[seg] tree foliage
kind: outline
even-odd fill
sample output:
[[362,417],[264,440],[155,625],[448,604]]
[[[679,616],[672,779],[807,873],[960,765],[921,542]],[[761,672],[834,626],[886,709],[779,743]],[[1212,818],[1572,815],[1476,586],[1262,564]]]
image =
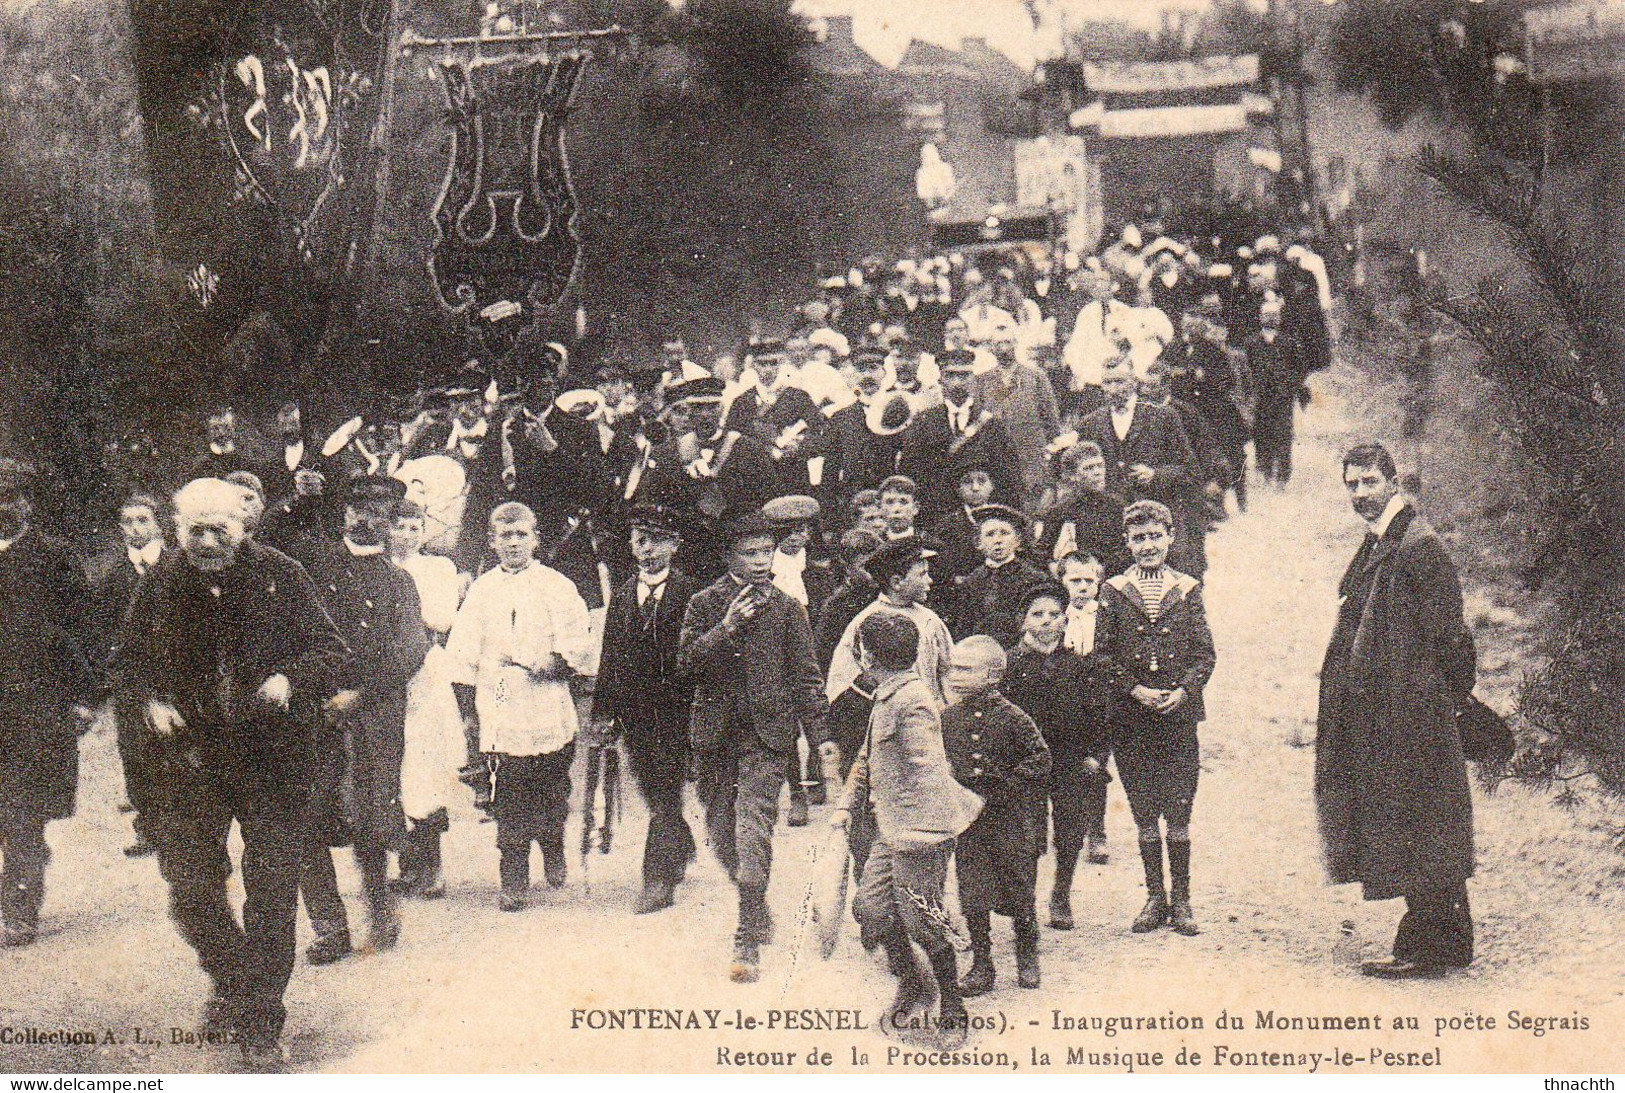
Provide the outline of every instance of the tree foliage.
[[1535,556],[1526,574],[1554,603],[1558,618],[1543,666],[1529,674],[1519,698],[1524,747],[1509,769],[1511,776],[1572,796],[1571,780],[1591,775],[1612,795],[1625,795],[1625,557],[1625,383],[1618,363],[1625,358],[1625,333],[1618,319],[1623,283],[1615,254],[1596,237],[1611,213],[1576,206],[1561,195],[1554,180],[1560,169],[1590,185],[1617,167],[1611,154],[1596,156],[1587,137],[1601,123],[1592,91],[1562,87],[1542,96],[1521,70],[1521,6],[1505,0],[1348,0],[1331,32],[1328,52],[1338,86],[1367,95],[1394,127],[1424,111],[1450,124],[1467,139],[1460,155],[1424,150],[1418,166],[1460,209],[1496,231],[1512,271],[1456,295],[1437,285],[1431,304],[1472,340],[1497,413],[1522,452],[1535,493]]

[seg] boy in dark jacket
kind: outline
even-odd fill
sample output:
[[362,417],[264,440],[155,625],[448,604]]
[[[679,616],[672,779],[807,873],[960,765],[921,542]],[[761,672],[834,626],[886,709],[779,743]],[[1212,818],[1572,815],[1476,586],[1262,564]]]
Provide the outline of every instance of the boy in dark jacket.
[[985,799],[983,811],[959,838],[955,850],[959,897],[971,938],[973,963],[959,987],[964,996],[984,995],[994,987],[996,974],[991,957],[990,918],[993,911],[1011,918],[1014,924],[1019,985],[1030,990],[1040,986],[1035,900],[1038,818],[1051,765],[1050,751],[1032,718],[999,692],[999,684],[1006,670],[1006,654],[993,639],[979,634],[959,642],[953,649],[948,685],[953,701],[941,717],[944,743],[956,780]]
[[1052,761],[1046,796],[1035,805],[1040,834],[1036,852],[1043,852],[1047,829],[1045,812],[1050,813],[1056,851],[1055,874],[1049,909],[1052,929],[1073,929],[1070,892],[1079,856],[1091,834],[1089,806],[1092,783],[1102,779],[1109,752],[1109,705],[1114,695],[1101,680],[1108,666],[1093,656],[1082,656],[1067,645],[1067,631],[1072,628],[1065,588],[1046,584],[1028,591],[1021,641],[1011,652],[1003,692],[1034,719],[1050,748]]
[[[1165,565],[1173,534],[1173,515],[1158,501],[1137,501],[1124,510],[1124,527],[1135,564],[1125,573],[1106,581],[1097,620],[1095,651],[1114,665],[1119,695],[1114,713],[1114,748],[1118,773],[1136,823],[1149,897],[1132,926],[1133,932],[1149,932],[1166,924],[1187,937],[1199,933],[1190,901],[1190,822],[1200,763],[1197,729],[1205,714],[1202,692],[1215,667],[1216,656],[1198,581]],[[1164,889],[1162,823],[1166,822],[1167,854],[1172,893]]]
[[683,813],[683,794],[689,759],[688,722],[693,690],[678,670],[677,660],[682,621],[696,583],[671,563],[681,545],[675,513],[658,505],[641,505],[631,512],[629,542],[639,570],[613,593],[606,615],[601,660],[593,697],[593,720],[605,729],[606,738],[624,737],[632,770],[650,811],[642,865],[643,888],[633,910],[637,914],[650,914],[673,905],[675,890],[695,856],[695,841]]
[[679,669],[694,682],[696,693],[690,719],[690,736],[712,847],[739,889],[739,913],[729,977],[736,982],[755,982],[759,976],[759,947],[772,941],[773,925],[766,901],[772,857],[772,835],[788,762],[803,728],[812,739],[822,739],[821,721],[827,711],[820,670],[813,660],[811,627],[804,608],[773,585],[772,561],[780,531],[759,513],[751,513],[730,525],[726,575],[692,597],[684,616],[678,658]]
[[[861,672],[831,703],[824,727],[824,741],[820,748],[823,772],[827,778],[833,769],[838,775],[840,786],[844,784],[858,753],[865,743],[874,700],[874,685],[872,679]],[[848,841],[852,856],[854,881],[860,880],[875,837],[873,811],[866,807],[853,817],[848,828]]]
[[972,514],[978,525],[978,545],[984,563],[961,583],[956,599],[955,621],[951,628],[956,641],[978,633],[990,636],[1002,646],[1009,647],[1020,638],[1022,612],[1021,597],[1031,586],[1048,581],[1045,574],[1018,556],[1028,532],[1028,522],[1021,512],[1004,505],[991,504],[975,509]]

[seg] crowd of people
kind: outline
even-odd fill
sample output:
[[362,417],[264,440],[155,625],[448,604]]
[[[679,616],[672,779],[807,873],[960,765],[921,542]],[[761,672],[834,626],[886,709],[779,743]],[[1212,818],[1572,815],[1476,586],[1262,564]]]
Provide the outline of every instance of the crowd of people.
[[[1104,818],[1112,768],[1131,807],[1148,895],[1131,930],[1200,933],[1192,889],[1191,822],[1205,686],[1217,660],[1201,597],[1207,533],[1247,500],[1249,443],[1263,483],[1290,479],[1293,415],[1308,402],[1306,377],[1330,363],[1325,266],[1304,242],[1177,238],[1148,223],[1114,233],[1097,256],[994,248],[869,263],[822,282],[778,337],[757,337],[701,366],[674,337],[649,367],[606,350],[586,361],[558,344],[524,349],[494,374],[473,360],[407,421],[347,420],[318,440],[294,403],[275,415],[273,452],[250,452],[228,406],[210,415],[206,443],[179,482],[151,482],[120,468],[117,538],[87,566],[33,523],[35,477],[24,463],[0,464],[1,700],[8,705],[0,778],[5,945],[33,943],[45,889],[45,824],[74,810],[78,732],[111,709],[133,822],[131,856],[156,855],[174,920],[210,978],[207,1027],[263,1055],[278,1052],[301,896],[315,935],[306,959],[328,965],[359,947],[334,873],[333,848],[353,847],[374,951],[401,943],[400,899],[443,896],[441,842],[460,799],[490,815],[500,856],[494,906],[521,913],[536,899],[530,867],[538,851],[547,889],[570,883],[564,833],[584,752],[583,846],[611,847],[614,808],[596,813],[623,753],[649,812],[636,914],[672,907],[698,849],[683,806],[691,782],[704,809],[706,841],[739,890],[729,977],[754,982],[775,929],[767,898],[782,797],[792,827],[821,807],[847,834],[858,884],[853,909],[866,949],[882,949],[900,985],[887,1019],[963,1040],[967,998],[995,988],[992,916],[1012,919],[1017,984],[1039,987],[1038,865],[1053,849],[1049,928],[1074,929],[1070,892],[1078,863],[1109,860]],[[944,885],[952,859],[972,962],[961,974]],[[240,828],[245,901],[240,920],[227,901],[232,823]]]

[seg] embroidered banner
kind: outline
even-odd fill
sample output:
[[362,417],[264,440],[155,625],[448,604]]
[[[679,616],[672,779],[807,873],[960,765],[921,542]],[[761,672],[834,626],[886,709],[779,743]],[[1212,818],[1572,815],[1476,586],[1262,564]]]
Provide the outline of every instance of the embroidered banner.
[[451,312],[497,319],[496,326],[511,316],[512,305],[521,305],[527,325],[560,302],[575,277],[581,257],[576,205],[564,143],[564,126],[574,92],[589,58],[585,53],[572,51],[553,56],[524,56],[447,62],[441,65],[452,133],[447,173],[432,214],[437,237],[429,261],[429,270],[441,303]]
[[386,50],[389,0],[132,0],[135,64],[159,225],[166,255],[188,271],[187,284],[201,308],[266,296],[267,285],[332,280],[346,273],[358,230],[371,220],[373,185],[370,147]]

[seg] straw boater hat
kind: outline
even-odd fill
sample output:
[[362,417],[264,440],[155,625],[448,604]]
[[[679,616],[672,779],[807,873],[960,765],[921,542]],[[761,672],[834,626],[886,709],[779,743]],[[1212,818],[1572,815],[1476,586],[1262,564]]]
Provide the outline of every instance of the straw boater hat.
[[914,403],[907,393],[897,390],[884,391],[871,402],[865,413],[866,426],[873,435],[884,437],[894,436],[906,430],[913,421]]

